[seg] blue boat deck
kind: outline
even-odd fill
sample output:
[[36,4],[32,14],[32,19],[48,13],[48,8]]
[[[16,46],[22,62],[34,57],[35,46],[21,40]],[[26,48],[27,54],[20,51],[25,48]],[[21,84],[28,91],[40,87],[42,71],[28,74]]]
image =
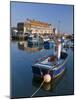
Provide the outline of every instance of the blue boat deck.
[[63,72],[64,72],[65,68],[65,66],[64,66],[67,60],[67,53],[62,52],[61,55],[60,59],[58,60],[56,56],[49,56],[45,58],[40,60],[33,65],[32,68],[32,69],[34,76],[41,76],[41,73],[44,75],[48,73],[49,73],[52,78],[56,78],[58,76]]
[[54,68],[55,67],[56,68],[57,66],[57,68],[65,61],[62,59],[58,60],[53,63],[49,61],[48,62],[49,56],[48,58],[43,61],[42,61],[38,63],[37,63],[33,65],[38,67],[39,66],[41,68],[50,69],[50,70]]

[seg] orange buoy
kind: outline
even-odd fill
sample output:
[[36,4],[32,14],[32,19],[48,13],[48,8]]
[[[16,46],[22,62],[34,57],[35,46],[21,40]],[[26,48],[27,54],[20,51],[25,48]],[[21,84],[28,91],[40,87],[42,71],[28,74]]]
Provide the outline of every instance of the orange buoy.
[[51,76],[49,74],[45,74],[44,77],[44,82],[47,83],[51,82]]

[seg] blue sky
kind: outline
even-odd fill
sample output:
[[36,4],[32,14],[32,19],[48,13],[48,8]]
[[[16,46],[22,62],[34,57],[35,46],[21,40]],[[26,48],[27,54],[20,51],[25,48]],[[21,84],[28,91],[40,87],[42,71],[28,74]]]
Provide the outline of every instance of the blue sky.
[[[62,32],[69,33],[73,33],[73,6],[71,5],[63,5],[47,4],[43,4],[37,3],[39,4],[35,3],[28,3],[22,2],[24,3],[20,2],[11,2],[11,26],[16,26],[18,22],[22,22],[26,21],[27,18],[34,19],[40,21],[47,22],[53,25],[54,27],[59,28],[60,31]],[[60,25],[59,23],[58,21],[60,21]]]

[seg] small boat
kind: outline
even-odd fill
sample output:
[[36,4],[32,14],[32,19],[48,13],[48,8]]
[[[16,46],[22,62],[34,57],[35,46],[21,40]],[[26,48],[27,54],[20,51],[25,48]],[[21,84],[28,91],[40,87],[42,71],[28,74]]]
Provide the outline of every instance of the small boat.
[[44,38],[43,41],[44,42],[50,41],[50,39],[48,38]]
[[39,77],[46,76],[44,75],[49,74],[52,80],[53,79],[57,77],[63,73],[65,69],[65,65],[67,60],[68,54],[67,53],[62,51],[61,48],[61,43],[57,43],[58,45],[57,46],[57,50],[56,48],[57,52],[56,55],[52,55],[47,57],[44,57],[35,62],[36,63],[32,65],[32,71],[34,76]]
[[44,44],[44,49],[50,49],[54,47],[55,47],[55,42],[53,41],[45,41]]
[[42,41],[39,36],[34,37],[36,36],[32,35],[30,35],[28,38],[28,45],[37,45],[37,46],[43,43],[42,42]]

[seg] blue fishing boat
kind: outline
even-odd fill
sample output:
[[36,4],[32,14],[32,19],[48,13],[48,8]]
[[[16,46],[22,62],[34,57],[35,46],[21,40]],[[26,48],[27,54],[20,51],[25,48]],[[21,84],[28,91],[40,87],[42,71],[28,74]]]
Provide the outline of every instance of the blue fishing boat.
[[39,36],[30,35],[28,38],[28,44],[29,46],[36,45],[38,46],[43,44],[43,42]]
[[68,54],[65,52],[61,50],[61,43],[57,43],[56,53],[57,54],[46,57],[44,57],[35,62],[36,63],[32,65],[32,71],[34,76],[38,77],[42,77],[46,75],[47,74],[49,74],[51,78],[52,79],[57,77],[63,73],[65,69],[65,65],[67,60]]
[[54,47],[55,47],[55,42],[52,40],[48,40],[48,38],[45,42],[44,40],[44,49],[50,49]]

